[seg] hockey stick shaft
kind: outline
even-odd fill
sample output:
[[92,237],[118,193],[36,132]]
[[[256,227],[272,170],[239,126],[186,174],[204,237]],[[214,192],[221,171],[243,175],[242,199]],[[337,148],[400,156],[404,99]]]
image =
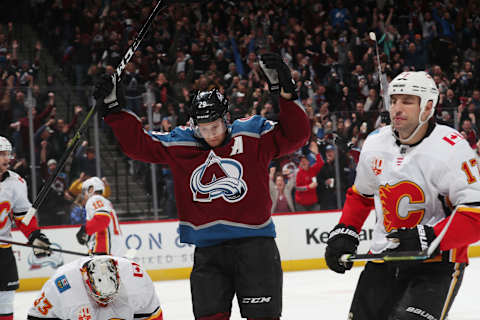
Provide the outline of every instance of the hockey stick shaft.
[[340,257],[340,262],[365,261],[403,261],[420,260],[424,260],[430,258],[433,253],[437,248],[444,237],[450,226],[457,211],[458,207],[450,214],[447,223],[440,233],[429,246],[426,250],[418,251],[412,251],[396,252],[373,254],[345,254]]
[[60,249],[50,247],[46,248],[44,247],[26,243],[18,242],[6,239],[0,239],[1,244],[2,243],[7,243],[9,244],[21,246],[33,248],[47,250],[52,251],[69,254],[83,256],[91,256],[89,255],[90,254],[73,251]]
[[117,80],[119,80],[123,71],[135,52],[145,36],[149,29],[154,19],[162,8],[163,4],[163,0],[159,0],[153,10],[150,14],[146,21],[142,26],[137,36],[134,40],[132,44],[127,50],[121,61],[116,69]]
[[[32,206],[22,220],[25,225],[28,225],[38,209],[44,201],[50,190],[51,186],[64,166],[69,157],[77,147],[80,142],[83,132],[87,126],[90,119],[96,112],[96,104],[95,101],[75,134],[67,144],[67,148],[59,161],[55,172],[51,175],[38,194]],[[134,40],[132,44],[127,50],[115,71],[117,76],[117,81],[119,81],[121,74],[132,57],[148,31],[154,19],[162,8],[163,1],[161,0],[157,2],[155,7],[141,28],[137,36]]]
[[420,260],[424,260],[428,258],[428,255],[423,251],[405,251],[403,252],[397,252],[374,254],[345,254],[341,256],[340,261],[342,262],[365,261],[386,261],[384,262],[393,261],[403,261]]
[[376,35],[374,32],[370,32],[369,36],[371,40],[375,43],[376,53],[377,66],[378,78],[380,86],[380,88],[383,92],[383,86],[381,76],[381,69],[379,53],[377,39],[376,40]]
[[375,41],[376,53],[377,65],[377,69],[379,80],[380,87],[381,91],[383,91],[382,76],[380,60],[378,46],[377,41]]

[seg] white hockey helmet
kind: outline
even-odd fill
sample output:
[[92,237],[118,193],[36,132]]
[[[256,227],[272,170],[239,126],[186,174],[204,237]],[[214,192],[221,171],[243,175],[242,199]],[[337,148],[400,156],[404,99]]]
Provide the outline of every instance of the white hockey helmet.
[[411,72],[403,72],[396,76],[389,84],[388,93],[389,97],[395,94],[405,94],[417,96],[420,98],[420,110],[419,121],[422,122],[420,119],[423,112],[424,111],[428,101],[432,100],[433,104],[433,107],[431,112],[426,120],[430,119],[433,115],[439,98],[439,91],[432,77],[424,71]]
[[103,182],[100,178],[96,177],[91,177],[83,182],[82,185],[82,193],[90,194],[99,191],[104,192],[105,186]]
[[116,260],[111,257],[105,256],[99,256],[101,257],[96,257],[84,263],[81,269],[82,276],[88,292],[91,297],[98,303],[104,306],[113,301],[118,293],[120,282],[119,273]]
[[11,153],[12,151],[12,146],[8,139],[2,136],[0,136],[0,151],[7,151]]

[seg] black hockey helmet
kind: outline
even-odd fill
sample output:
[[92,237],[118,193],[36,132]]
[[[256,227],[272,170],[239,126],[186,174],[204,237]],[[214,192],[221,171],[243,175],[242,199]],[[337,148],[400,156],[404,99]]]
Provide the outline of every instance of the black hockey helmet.
[[206,123],[211,122],[223,117],[226,113],[228,109],[228,100],[216,89],[208,91],[198,91],[193,98],[191,103],[190,112],[190,116],[192,119],[195,126],[199,123]]

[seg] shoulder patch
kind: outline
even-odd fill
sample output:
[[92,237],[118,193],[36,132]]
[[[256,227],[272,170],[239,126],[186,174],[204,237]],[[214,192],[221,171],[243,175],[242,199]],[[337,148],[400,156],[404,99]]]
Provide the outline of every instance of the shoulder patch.
[[377,129],[373,131],[369,134],[369,136],[377,134],[380,132],[380,129]]
[[71,287],[65,275],[63,275],[55,279],[55,284],[60,293],[62,293],[67,290],[71,288]]

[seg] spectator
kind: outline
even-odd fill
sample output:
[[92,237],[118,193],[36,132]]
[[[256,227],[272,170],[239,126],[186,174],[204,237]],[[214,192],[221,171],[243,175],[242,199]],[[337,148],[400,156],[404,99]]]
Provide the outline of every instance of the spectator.
[[57,118],[54,125],[50,127],[53,131],[51,139],[53,145],[56,152],[56,158],[60,158],[65,151],[69,140],[69,135],[74,127],[77,121],[80,114],[84,109],[78,105],[74,107],[74,115],[72,119],[69,124],[65,124],[65,120],[62,118]]
[[303,155],[300,159],[299,167],[296,178],[296,186],[295,199],[297,211],[315,211],[319,210],[319,205],[316,191],[317,185],[316,176],[324,164],[324,160],[318,151],[318,146],[316,142],[311,142],[309,150],[315,157],[316,161],[311,167],[309,161],[306,155]]
[[461,132],[472,148],[476,148],[477,137],[477,133],[472,127],[472,120],[468,119],[465,119],[462,123],[461,128]]
[[[82,188],[82,184],[83,182],[91,177],[83,172],[81,172],[79,178],[78,178],[72,182],[67,191],[68,193],[67,197],[72,197],[70,198],[76,199],[80,194],[81,196]],[[106,178],[107,177],[102,177],[102,179],[101,179],[105,186],[104,191],[102,194],[105,198],[109,198],[111,194],[111,188]]]
[[75,160],[74,158],[75,163],[74,165],[75,169],[79,172],[85,172],[85,174],[91,177],[95,176],[97,168],[96,167],[96,163],[95,148],[88,146],[88,141],[84,140],[78,149],[75,155]]
[[123,78],[124,87],[125,91],[126,107],[134,112],[138,115],[143,115],[142,106],[142,95],[145,91],[145,81],[138,68],[133,62],[129,62],[126,66]]
[[[64,199],[64,194],[67,189],[68,182],[66,173],[60,172],[51,185],[51,189],[48,194],[38,213],[41,225],[63,225],[69,223],[69,218],[67,214],[67,209],[70,205],[70,203]],[[40,163],[42,175],[42,182],[46,183],[51,175],[54,173],[57,167],[57,162],[55,159],[51,159],[46,162],[46,142],[42,141],[40,156]]]
[[272,213],[287,212],[294,212],[295,210],[294,200],[292,196],[292,191],[295,186],[295,179],[294,172],[291,173],[286,183],[283,174],[275,174],[276,170],[276,167],[271,167],[270,170],[269,188],[270,192],[270,196],[272,200],[272,206],[271,211]]
[[340,194],[342,197],[342,202],[343,204],[347,181],[345,174],[345,169],[349,169],[348,168],[342,158],[339,162],[340,182],[336,177],[335,163],[336,149],[333,145],[330,144],[325,147],[325,155],[326,161],[316,176],[318,184],[317,191],[320,207],[321,210],[339,209],[337,202],[336,192],[337,184],[340,184]]
[[70,224],[75,225],[81,225],[85,224],[86,220],[86,211],[84,207],[86,202],[84,195],[80,193],[75,199],[72,205],[70,215]]

